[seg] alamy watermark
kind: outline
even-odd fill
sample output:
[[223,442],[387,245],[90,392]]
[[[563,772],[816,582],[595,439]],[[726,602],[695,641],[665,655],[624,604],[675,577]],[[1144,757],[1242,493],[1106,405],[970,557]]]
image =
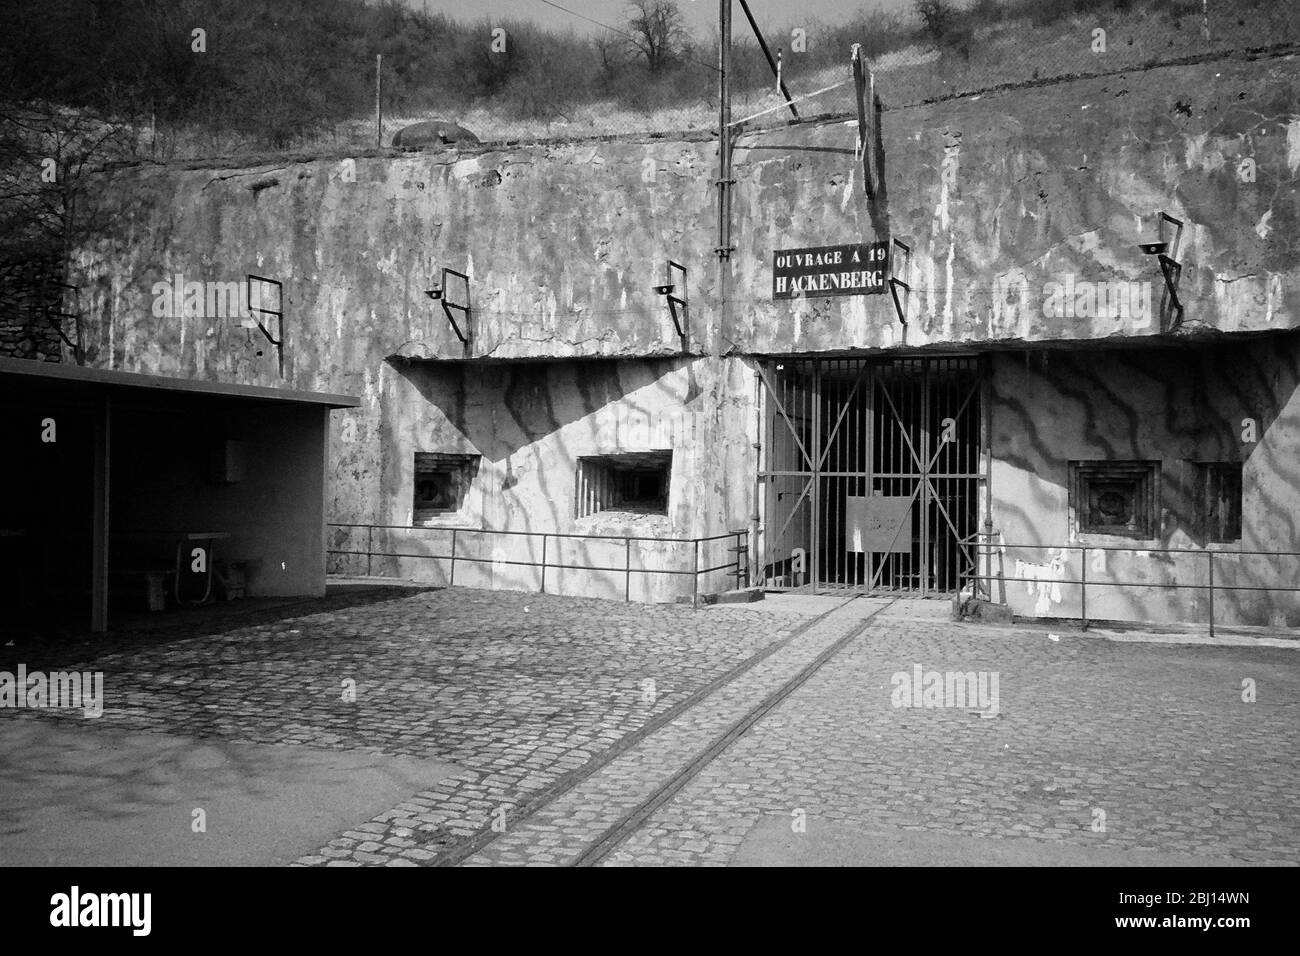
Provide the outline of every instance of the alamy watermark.
[[[252,327],[256,325],[255,311],[263,307],[262,285],[239,281],[187,280],[181,272],[155,283],[150,288],[153,294],[152,315],[159,318],[236,319],[244,326]],[[273,300],[277,297],[272,292],[268,297]]]
[[896,708],[939,708],[943,707],[976,708],[983,716],[994,717],[999,713],[999,672],[926,671],[920,663],[914,665],[911,673],[900,671],[893,674],[890,681],[893,686],[890,703]]
[[73,885],[68,893],[56,893],[51,898],[50,926],[58,928],[99,927],[120,927],[130,929],[135,937],[149,936],[151,929],[152,894],[147,892],[102,893],[82,892],[79,886]]
[[0,670],[0,708],[20,708],[43,709],[48,708],[71,709],[81,708],[85,718],[99,718],[103,712],[103,672],[98,672],[28,671],[25,664],[18,664],[17,673]]
[[1152,283],[1146,280],[1134,281],[1121,280],[1098,282],[1077,279],[1071,274],[1063,274],[1043,285],[1043,313],[1046,318],[1092,318],[1129,320],[1139,328],[1152,322]]

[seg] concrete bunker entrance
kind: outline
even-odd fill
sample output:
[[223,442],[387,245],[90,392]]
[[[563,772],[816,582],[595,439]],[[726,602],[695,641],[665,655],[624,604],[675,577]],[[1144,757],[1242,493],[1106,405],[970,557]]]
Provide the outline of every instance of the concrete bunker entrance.
[[960,574],[973,569],[974,550],[970,542],[983,516],[987,461],[986,364],[975,357],[887,359],[792,359],[761,362],[763,432],[758,475],[759,539],[759,585],[769,589],[851,590],[932,596],[951,595],[959,586]]

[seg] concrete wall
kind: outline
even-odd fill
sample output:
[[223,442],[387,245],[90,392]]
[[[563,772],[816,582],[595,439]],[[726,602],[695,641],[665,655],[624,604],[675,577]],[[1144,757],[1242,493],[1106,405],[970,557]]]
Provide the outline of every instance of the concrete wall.
[[[707,141],[563,144],[477,151],[280,160],[256,166],[134,166],[108,171],[95,193],[113,230],[74,250],[70,280],[80,285],[91,365],[361,395],[362,408],[334,416],[328,515],[337,520],[406,524],[413,451],[473,451],[484,456],[476,502],[457,519],[480,528],[696,535],[742,527],[752,507],[753,381],[744,355],[911,349],[972,351],[1059,343],[1172,341],[1300,326],[1300,81],[1292,58],[1230,59],[998,92],[884,113],[884,196],[873,206],[864,197],[852,123],[826,122],[741,135],[735,152],[735,244],[730,301],[719,298],[715,224],[716,146]],[[618,414],[657,414],[681,408],[693,437],[674,448],[674,505],[663,521],[579,523],[569,513],[577,455],[641,448],[639,439],[603,440]],[[888,295],[772,302],[771,265],[774,249],[883,239],[890,235],[911,243],[913,293],[905,337]],[[262,336],[208,303],[170,315],[169,295],[189,282],[239,282],[250,272],[283,280],[286,306],[284,372]],[[1042,499],[1040,535],[1056,539],[1060,453],[1083,458],[1134,443],[1179,458],[1116,411],[1083,444],[1017,459],[1020,438],[1004,433],[1005,471]],[[1160,209],[1184,220],[1181,291],[1188,310],[1180,332],[1161,336],[1159,268],[1135,246],[1154,237]],[[470,273],[476,364],[469,364],[439,305],[425,296],[444,265]],[[693,352],[712,357],[683,358],[664,302],[652,292],[670,256],[688,267]],[[1191,384],[1161,387],[1154,369],[1142,409],[1191,394]],[[533,586],[505,557],[490,571],[493,583]],[[1050,433],[1050,394],[1030,434]],[[1016,395],[1009,357],[999,362],[1008,397]],[[1070,301],[1046,304],[1054,283],[1070,287]],[[1122,288],[1135,296],[1122,307],[1110,294]],[[1269,501],[1291,501],[1269,481]],[[1286,408],[1280,383],[1268,398]],[[1281,431],[1269,455],[1284,456]]]
[[[1049,546],[1091,544],[1132,550],[1090,556],[1086,579],[1159,584],[1208,584],[1207,550],[1215,551],[1215,583],[1294,587],[1300,582],[1300,558],[1247,556],[1236,551],[1300,551],[1300,342],[1294,335],[1212,348],[1039,353],[995,357],[992,382],[993,524],[1005,543]],[[1139,542],[1107,535],[1072,533],[1069,520],[1068,464],[1070,460],[1160,460],[1162,484],[1157,538]],[[1195,522],[1194,483],[1197,461],[1243,461],[1242,539],[1232,544],[1207,543]],[[1101,619],[1208,621],[1207,591],[1088,587],[1088,616]],[[1216,592],[1216,622],[1256,624],[1300,624],[1300,601],[1294,593]],[[1052,565],[1059,552],[1007,547],[994,562],[1008,576],[1043,574],[1047,579],[1080,580],[1082,554],[1067,550],[1062,562]],[[1079,616],[1080,587],[1049,585],[1041,591],[1024,584],[1006,584],[1007,599],[1016,612],[1032,616]],[[1255,419],[1257,442],[1243,442],[1243,419]],[[1189,549],[1195,553],[1162,556],[1143,547]]]
[[[699,538],[747,528],[754,469],[750,439],[753,416],[753,373],[741,360],[665,359],[650,361],[586,361],[500,364],[397,362],[385,366],[380,394],[379,465],[365,482],[336,481],[333,505],[336,514],[363,514],[370,523],[400,526],[412,525],[415,452],[481,455],[477,473],[460,511],[436,519],[441,528],[614,536],[610,543],[552,538],[546,543],[548,563],[688,571],[694,566],[693,544],[634,542],[630,552],[622,537]],[[667,515],[605,511],[579,518],[576,507],[577,462],[579,457],[670,449],[673,457]],[[456,583],[527,589],[541,588],[540,569],[507,562],[541,562],[543,544],[539,537],[457,533],[457,555],[481,559],[457,564]],[[624,597],[626,574],[572,573],[550,570],[547,590]],[[450,556],[450,533],[389,530],[379,533],[375,550]],[[689,575],[633,575],[632,598],[665,601],[692,591]],[[390,562],[384,570],[440,583],[451,578],[449,559]],[[701,544],[699,568],[716,566],[731,561],[730,541]],[[336,474],[346,471],[353,452],[346,437],[340,444]],[[703,590],[728,587],[724,573],[700,577]],[[337,550],[365,550],[367,543],[352,533]],[[344,418],[343,435],[356,435]]]
[[[882,223],[869,223],[860,196],[861,175],[842,154],[855,141],[853,124],[744,137],[739,148],[738,303],[730,342],[751,351],[999,344],[1156,335],[1160,316],[1123,318],[1117,308],[1048,315],[1045,287],[1055,281],[1151,283],[1153,313],[1157,313],[1162,282],[1155,259],[1141,254],[1135,244],[1154,238],[1160,209],[1183,221],[1181,294],[1187,305],[1184,335],[1300,325],[1299,272],[1300,78],[1291,59],[1253,62],[1230,61],[1166,68],[985,95],[883,114],[888,228],[913,247],[912,298],[906,340],[888,295],[810,299],[796,306],[770,302],[771,249],[886,238]],[[1255,182],[1241,182],[1241,161],[1253,159]]]
[[[1084,282],[1147,282],[1158,299],[1161,283],[1156,263],[1135,247],[1155,234],[1155,214],[1162,209],[1184,220],[1182,291],[1188,306],[1185,334],[1295,326],[1298,309],[1300,83],[1292,59],[1227,60],[1025,88],[884,113],[885,199],[873,210],[864,198],[853,123],[821,123],[741,136],[736,148],[733,315],[721,316],[716,284],[715,145],[709,141],[553,145],[459,154],[428,153],[291,161],[245,168],[128,167],[107,173],[96,192],[112,231],[75,250],[72,269],[88,324],[91,364],[278,385],[278,366],[231,318],[153,315],[156,282],[241,281],[249,271],[283,280],[288,311],[286,379],[298,387],[357,393],[371,386],[385,356],[460,357],[464,352],[438,305],[423,295],[445,265],[469,272],[476,329],[475,355],[488,357],[662,356],[679,350],[668,311],[653,291],[670,256],[687,266],[696,346],[702,350],[760,352],[892,347],[904,341],[888,295],[772,302],[771,266],[774,249],[901,237],[914,248],[912,313],[906,344],[919,346],[1149,336],[1159,332],[1158,315],[1045,315],[1045,284],[1069,276]],[[1254,182],[1242,182],[1244,160],[1253,161]]]
[[[223,531],[233,536],[213,545],[218,561],[249,561],[249,595],[319,595],[324,593],[324,472],[327,411],[315,406],[298,407],[239,404],[215,410],[169,413],[159,409],[117,411],[113,421],[111,522],[114,532],[148,530]],[[211,480],[209,458],[214,442],[234,437],[243,444],[244,478],[237,483],[217,483]],[[111,563],[118,563],[122,552],[116,552]]]

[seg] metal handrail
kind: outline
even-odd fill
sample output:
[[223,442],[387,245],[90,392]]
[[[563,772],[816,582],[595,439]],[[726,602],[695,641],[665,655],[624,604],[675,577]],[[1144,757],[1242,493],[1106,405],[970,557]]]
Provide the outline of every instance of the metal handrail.
[[547,531],[526,531],[499,529],[488,529],[450,526],[364,524],[331,522],[326,525],[333,528],[366,528],[389,529],[408,531],[458,531],[471,534],[515,535],[520,536],[593,539],[599,540],[636,541],[647,541],[689,544],[695,542],[707,542],[735,537],[741,534],[747,535],[749,530],[731,531],[705,537],[681,538],[646,536],[604,535]]
[[[994,550],[1023,550],[1076,551],[1080,553],[1080,579],[1051,579],[1048,583],[1055,585],[1080,585],[1080,619],[1082,629],[1086,631],[1089,625],[1087,610],[1087,589],[1089,585],[1107,587],[1134,587],[1176,590],[1204,590],[1209,592],[1208,611],[1209,636],[1215,636],[1215,612],[1214,595],[1216,591],[1241,591],[1300,592],[1300,586],[1275,586],[1216,584],[1214,574],[1215,555],[1287,557],[1300,557],[1300,551],[1273,551],[1238,549],[1186,548],[1168,548],[1137,545],[1050,544],[1011,543],[1001,539],[1001,532],[978,532],[958,541],[961,546],[975,547],[974,572],[963,568],[958,571],[958,598],[964,589],[964,582],[999,581],[1005,587],[1006,582],[1021,583],[1038,583],[1043,579],[978,573],[980,558],[987,557],[990,568]],[[1087,554],[1091,551],[1103,551],[1201,555],[1207,559],[1207,584],[1133,581],[1087,580]]]
[[[584,534],[567,532],[503,530],[440,526],[381,525],[333,522],[326,526],[332,529],[366,529],[366,551],[352,551],[326,548],[326,555],[367,557],[367,576],[372,576],[373,556],[450,561],[448,586],[454,586],[456,562],[460,561],[540,568],[540,592],[546,593],[546,569],[622,572],[625,576],[625,601],[630,602],[630,584],[632,574],[692,575],[692,606],[698,606],[699,575],[732,569],[737,588],[748,585],[748,529],[692,538],[668,538],[648,536]],[[457,553],[458,538],[462,534],[542,537],[542,561],[481,558]],[[556,563],[546,560],[549,538],[606,541],[622,541],[624,545],[624,562],[622,567]],[[374,533],[376,529],[409,532],[450,532],[452,537],[450,554],[415,554],[374,550]],[[633,541],[673,544],[689,544],[693,546],[691,569],[667,568],[632,568],[631,563],[631,545]],[[734,559],[726,564],[700,568],[700,545],[719,540],[735,540]]]

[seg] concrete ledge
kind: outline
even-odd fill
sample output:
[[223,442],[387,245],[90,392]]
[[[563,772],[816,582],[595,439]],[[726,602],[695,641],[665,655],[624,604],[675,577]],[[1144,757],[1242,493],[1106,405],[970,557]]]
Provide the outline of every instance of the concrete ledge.
[[[751,603],[764,600],[765,594],[761,589],[755,588],[743,589],[699,594],[697,600],[700,605]],[[688,595],[683,595],[676,599],[676,603],[691,603],[692,598]]]

